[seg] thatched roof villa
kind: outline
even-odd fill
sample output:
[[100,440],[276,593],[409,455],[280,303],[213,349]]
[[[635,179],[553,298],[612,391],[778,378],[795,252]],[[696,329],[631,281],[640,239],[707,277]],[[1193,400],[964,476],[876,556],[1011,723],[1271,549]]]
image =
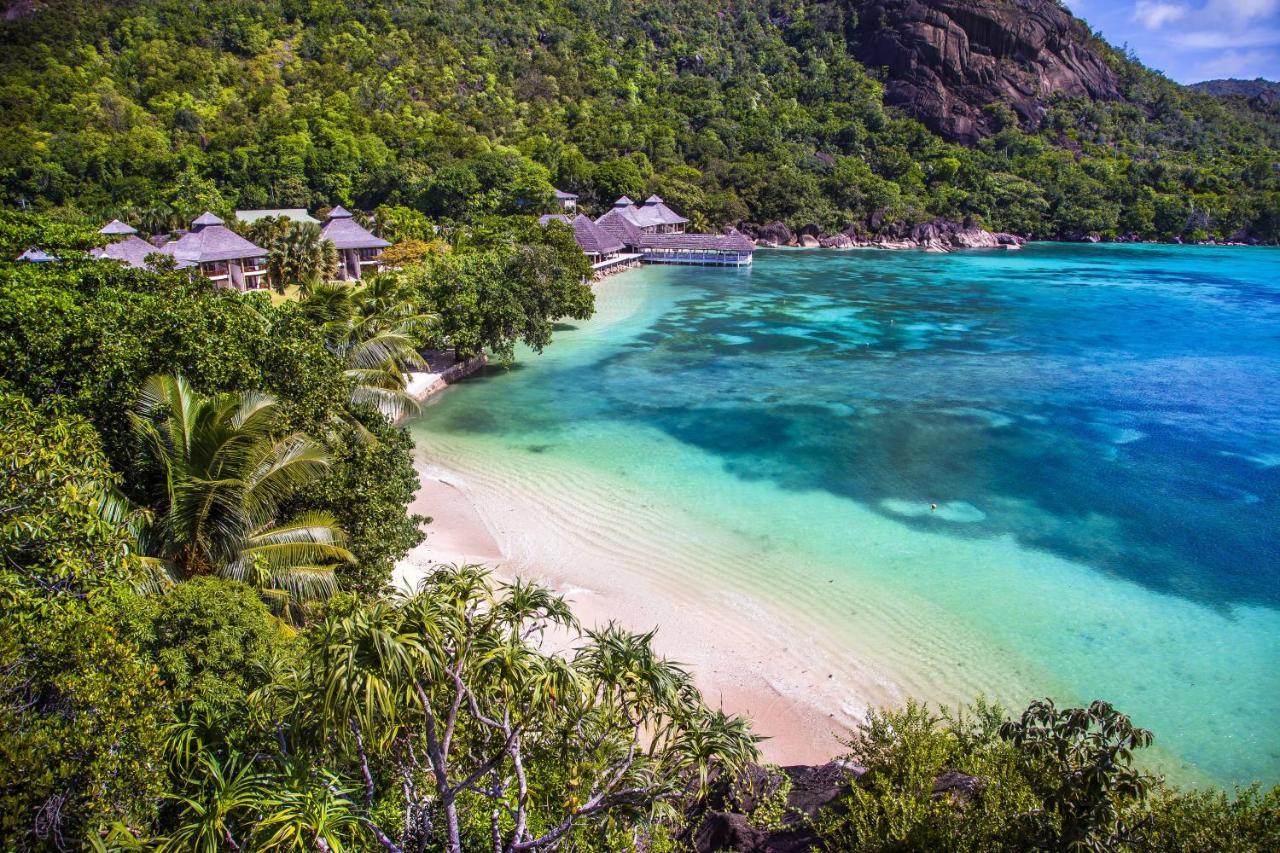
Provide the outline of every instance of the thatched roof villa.
[[689,220],[672,210],[660,197],[652,195],[641,205],[624,196],[618,199],[610,209],[594,223],[623,243],[626,251],[639,254],[642,261],[648,263],[723,266],[747,266],[753,262],[754,242],[731,227],[723,234],[690,233],[685,230]]
[[164,243],[157,251],[171,256],[180,262],[198,266],[201,273],[217,286],[230,287],[242,292],[267,288],[267,250],[252,243],[227,227],[221,219],[209,211],[194,220],[190,230],[176,239]]
[[383,270],[379,258],[385,248],[391,246],[390,242],[374,235],[356,221],[351,213],[341,206],[336,206],[330,210],[322,229],[323,237],[332,242],[338,251],[340,260],[338,278],[342,280],[360,280],[366,272],[377,272]]
[[148,268],[146,259],[149,255],[161,252],[158,247],[138,236],[138,230],[115,218],[98,232],[113,237],[124,237],[99,248],[91,250],[91,255],[97,259],[116,260],[135,268]]

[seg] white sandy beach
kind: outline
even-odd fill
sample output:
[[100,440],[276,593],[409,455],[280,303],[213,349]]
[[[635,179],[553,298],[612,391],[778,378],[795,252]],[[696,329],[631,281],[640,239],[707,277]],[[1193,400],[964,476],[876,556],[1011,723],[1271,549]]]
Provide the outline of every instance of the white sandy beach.
[[691,588],[664,588],[662,578],[639,575],[625,560],[610,560],[610,543],[558,542],[545,521],[546,508],[524,503],[517,497],[501,500],[490,494],[477,495],[456,471],[420,464],[421,486],[410,511],[432,517],[426,541],[397,566],[396,583],[409,586],[431,565],[443,563],[480,563],[492,566],[499,577],[536,577],[567,597],[586,628],[614,620],[635,631],[659,628],[655,643],[661,652],[689,666],[709,703],[751,717],[756,732],[770,738],[761,745],[766,760],[784,764],[824,762],[842,751],[836,737],[846,734],[859,712],[850,713],[847,674],[826,666],[811,647],[777,647],[780,626],[765,626],[766,614],[754,612],[747,601],[708,597]]

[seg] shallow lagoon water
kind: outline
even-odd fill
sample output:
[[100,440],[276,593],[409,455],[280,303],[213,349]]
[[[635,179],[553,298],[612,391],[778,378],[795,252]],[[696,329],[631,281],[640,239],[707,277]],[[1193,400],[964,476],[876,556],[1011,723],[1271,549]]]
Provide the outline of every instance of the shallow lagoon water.
[[[1012,705],[1046,693],[1065,703],[1106,697],[1157,733],[1162,769],[1183,780],[1280,782],[1280,387],[1280,250],[1193,247],[1043,245],[1022,250],[937,254],[876,252],[761,252],[752,271],[646,268],[601,284],[602,319],[564,328],[543,356],[523,352],[517,369],[494,369],[449,391],[414,426],[420,446],[444,463],[554,482],[557,472],[595,501],[625,494],[759,555],[755,567],[710,561],[695,568],[700,577],[790,599],[805,627],[846,642],[893,680],[901,694],[954,703],[980,689]],[[653,560],[662,561],[662,530],[632,530],[653,545]],[[626,506],[609,515],[619,531],[629,524]]]

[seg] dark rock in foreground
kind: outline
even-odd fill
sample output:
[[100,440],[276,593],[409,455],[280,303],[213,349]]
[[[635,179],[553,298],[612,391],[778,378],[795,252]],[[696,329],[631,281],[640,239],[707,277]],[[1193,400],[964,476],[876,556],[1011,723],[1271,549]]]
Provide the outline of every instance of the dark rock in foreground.
[[[823,809],[842,809],[841,801],[866,773],[865,768],[842,761],[833,761],[819,766],[787,766],[778,770],[756,765],[749,765],[734,783],[719,779],[713,782],[701,812],[691,816],[694,849],[699,853],[734,850],[738,853],[795,853],[816,849],[819,840],[813,828],[814,820]],[[978,800],[984,788],[983,779],[955,771],[947,771],[938,776],[933,785],[932,796],[938,800],[947,798],[957,810],[967,808]],[[752,817],[771,804],[789,779],[790,784],[780,821],[765,829],[752,823]]]

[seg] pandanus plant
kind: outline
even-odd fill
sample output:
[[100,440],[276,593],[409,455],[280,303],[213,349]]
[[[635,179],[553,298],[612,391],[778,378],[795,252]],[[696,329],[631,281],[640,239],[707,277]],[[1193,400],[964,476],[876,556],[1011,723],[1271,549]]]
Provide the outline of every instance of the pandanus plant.
[[256,392],[201,395],[181,376],[155,375],[143,384],[136,409],[130,416],[147,469],[151,518],[139,531],[140,544],[159,580],[179,581],[206,573],[242,581],[258,589],[276,611],[295,618],[307,602],[329,597],[335,590],[334,565],[353,558],[344,547],[345,534],[330,513],[309,510],[282,518],[282,506],[326,474],[331,462],[323,446],[302,433],[283,433],[279,405],[272,395]]
[[[296,732],[289,719],[317,727],[359,767],[366,815],[378,796],[374,757],[400,767],[396,777],[417,780],[405,789],[405,835],[454,853],[463,850],[464,804],[487,800],[493,850],[511,852],[553,849],[579,825],[625,813],[652,816],[704,783],[712,767],[732,771],[757,757],[756,742],[744,722],[707,708],[685,671],[653,652],[650,634],[631,634],[615,626],[586,634],[584,647],[573,657],[545,653],[539,636],[549,628],[574,633],[578,625],[562,599],[543,587],[523,582],[497,586],[479,566],[440,567],[409,593],[319,625],[311,636],[308,671],[313,684],[279,694],[260,689],[252,700],[280,721],[281,729]],[[531,754],[565,748],[573,748],[559,806],[532,820],[539,794],[526,766]],[[363,824],[390,853],[403,849],[364,818]]]

